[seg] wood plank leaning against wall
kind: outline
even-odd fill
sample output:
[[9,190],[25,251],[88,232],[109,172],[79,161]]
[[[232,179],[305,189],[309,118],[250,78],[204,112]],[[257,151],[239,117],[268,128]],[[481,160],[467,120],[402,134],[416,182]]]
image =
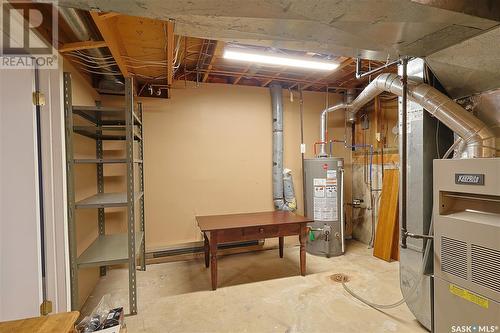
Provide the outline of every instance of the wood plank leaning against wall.
[[[203,84],[197,88],[190,82],[186,88],[182,82],[173,90],[171,99],[143,98],[144,112],[145,162],[146,240],[147,252],[185,243],[202,240],[195,221],[195,215],[203,215],[272,210],[272,124],[270,94],[268,88],[214,84]],[[289,93],[284,90],[284,166],[292,170],[300,214],[303,210],[300,147],[300,124],[298,94],[294,95],[294,103],[290,102]],[[325,93],[304,92],[304,136],[307,147],[306,158],[313,157],[312,145],[319,137],[319,116],[325,105]],[[344,129],[344,117],[342,112],[330,117],[330,132],[343,137]],[[335,153],[346,158],[346,171],[350,172],[350,152],[336,146]],[[120,97],[102,96],[103,105],[119,105]],[[338,95],[330,94],[330,104],[336,104],[342,97]],[[346,198],[350,198],[350,186],[346,187]]]

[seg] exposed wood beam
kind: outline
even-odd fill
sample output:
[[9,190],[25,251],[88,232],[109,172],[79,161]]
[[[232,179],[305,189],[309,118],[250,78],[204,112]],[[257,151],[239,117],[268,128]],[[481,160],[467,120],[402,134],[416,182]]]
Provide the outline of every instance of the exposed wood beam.
[[223,48],[224,43],[216,40],[215,43],[214,51],[211,58],[207,68],[208,71],[204,74],[202,81],[202,82],[206,82],[206,80],[207,80],[214,63],[215,59],[220,56],[221,52],[221,51]]
[[285,69],[285,67],[281,67],[279,71],[271,78],[262,83],[261,87],[265,87],[269,84],[274,80],[280,77],[282,73]]
[[245,69],[243,73],[240,73],[240,75],[236,77],[236,78],[233,83],[233,85],[239,84],[238,83],[242,78],[245,74],[247,74],[251,66],[251,64],[248,64]]
[[101,19],[109,19],[119,15],[121,14],[114,12],[107,12],[105,13],[100,13],[99,16]]
[[353,58],[349,58],[345,60],[332,72],[322,77],[321,77],[317,80],[313,81],[313,83],[303,86],[302,89],[306,89],[313,85],[314,85],[335,76],[339,74],[340,70],[341,70],[347,66],[348,66],[354,62],[354,60]]
[[119,41],[110,27],[108,19],[102,18],[100,14],[95,11],[91,11],[90,13],[96,25],[108,47],[123,76],[129,78],[130,74],[127,68],[126,63],[122,57],[121,52],[119,45]]
[[[224,76],[229,77],[233,77],[237,79],[248,74],[249,73],[243,72],[225,71],[217,69],[211,69],[211,75]],[[201,73],[205,73],[208,71],[205,69],[198,70],[187,70],[179,76],[179,80],[184,78],[191,74]],[[302,79],[287,78],[283,78],[283,81],[304,84],[312,84],[313,82]],[[270,79],[274,76],[261,74],[255,73],[257,74],[251,74],[252,78],[259,79]],[[331,88],[344,89],[346,88],[344,87],[328,86]],[[320,82],[316,85],[326,86],[326,83]]]
[[59,52],[63,53],[66,52],[74,51],[79,50],[94,49],[95,48],[106,47],[107,45],[105,41],[80,41],[82,42],[78,42],[66,43],[59,47]]
[[166,22],[166,28],[167,48],[166,52],[167,66],[167,85],[171,86],[173,81],[174,51],[174,25],[173,21],[170,21]]

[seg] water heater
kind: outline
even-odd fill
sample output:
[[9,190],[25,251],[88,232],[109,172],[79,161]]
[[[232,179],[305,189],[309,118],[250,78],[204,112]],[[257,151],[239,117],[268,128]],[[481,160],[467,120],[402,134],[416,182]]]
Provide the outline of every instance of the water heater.
[[344,222],[343,199],[343,158],[315,158],[304,160],[304,172],[306,204],[306,216],[315,220],[308,225],[310,229],[306,246],[306,251],[312,254],[325,256],[327,257],[340,255],[344,253]]

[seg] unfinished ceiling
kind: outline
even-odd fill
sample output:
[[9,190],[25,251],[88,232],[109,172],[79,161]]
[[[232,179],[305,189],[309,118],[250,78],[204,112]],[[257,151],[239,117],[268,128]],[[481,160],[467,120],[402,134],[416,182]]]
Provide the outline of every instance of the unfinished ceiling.
[[[123,77],[134,76],[138,93],[143,96],[168,97],[174,80],[256,86],[265,87],[274,82],[279,82],[284,88],[323,91],[330,89],[342,90],[363,87],[371,77],[367,76],[359,80],[355,76],[355,59],[325,52],[321,53],[272,48],[260,46],[229,43],[222,41],[185,36],[174,34],[175,23],[171,20],[165,21],[110,12],[85,11],[62,6],[59,10],[59,50],[93,85],[100,93],[123,94]],[[288,56],[332,61],[338,63],[339,67],[332,71],[328,71],[294,68],[278,65],[267,65],[223,59],[223,49],[229,45],[248,50],[277,52]],[[379,61],[363,61],[362,70],[366,71],[385,63]],[[41,26],[40,31],[44,36],[51,36],[46,27]],[[395,71],[394,66],[386,71]]]
[[[341,89],[354,88],[362,86],[368,81],[369,77],[359,80],[355,79],[355,59],[329,54],[320,54],[312,52],[295,51],[282,49],[274,50],[287,55],[315,59],[327,59],[338,63],[339,67],[333,71],[326,71],[293,68],[277,65],[268,65],[235,61],[223,58],[223,50],[229,44],[222,41],[176,36],[179,47],[179,63],[174,66],[174,79],[179,80],[185,80],[194,81],[199,83],[204,82],[236,84],[266,87],[273,82],[280,82],[284,88],[310,90]],[[265,51],[270,48],[238,44],[240,48]],[[368,61],[363,64],[365,70],[381,65],[381,62],[373,61]]]
[[[371,77],[356,79],[354,55],[371,61],[363,61],[362,72],[379,66],[400,55],[428,56],[428,62],[438,75],[446,84],[453,96],[460,87],[461,70],[445,78],[439,72],[449,72],[450,64],[445,63],[450,51],[457,57],[483,48],[484,43],[494,45],[500,17],[500,1],[382,0],[373,7],[373,1],[317,0],[262,1],[250,0],[243,5],[237,0],[163,1],[110,1],[60,0],[60,16],[59,49],[92,83],[101,93],[123,93],[123,76],[133,76],[136,80],[138,92],[148,96],[168,97],[174,80],[235,84],[266,87],[273,82],[280,82],[284,88],[322,91],[329,89],[363,88]],[[338,69],[330,72],[297,69],[280,66],[231,61],[223,58],[223,50],[228,44],[259,51],[271,51],[293,56],[334,61],[339,64]],[[485,66],[483,72],[494,78],[496,71]],[[465,68],[471,64],[460,64],[460,59],[454,67]]]
[[347,57],[360,57],[376,60],[394,59],[401,55],[425,56],[479,34],[499,24],[500,16],[500,5],[498,1],[480,0],[458,0],[454,1],[434,0],[381,0],[376,2],[365,0],[354,1],[346,0],[300,0],[266,1],[248,0],[243,3],[237,0],[205,0],[191,1],[187,0],[171,1],[153,0],[149,1],[93,0],[59,0],[60,5],[90,10],[111,11],[163,20],[174,20],[176,25],[175,32],[180,35],[296,50],[332,53]]

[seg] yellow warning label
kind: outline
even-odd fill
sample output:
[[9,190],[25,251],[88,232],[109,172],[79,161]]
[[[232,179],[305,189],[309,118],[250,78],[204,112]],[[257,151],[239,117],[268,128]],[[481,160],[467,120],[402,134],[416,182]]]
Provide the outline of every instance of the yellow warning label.
[[473,293],[467,290],[452,284],[449,285],[449,290],[451,293],[468,301],[476,304],[486,309],[488,309],[489,305],[489,303],[488,299]]

